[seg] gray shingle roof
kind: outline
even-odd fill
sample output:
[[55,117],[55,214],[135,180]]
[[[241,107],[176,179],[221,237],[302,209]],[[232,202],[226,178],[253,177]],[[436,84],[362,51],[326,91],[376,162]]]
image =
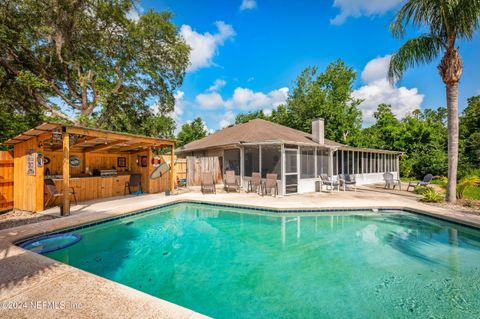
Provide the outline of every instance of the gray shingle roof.
[[[248,122],[228,127],[209,135],[202,139],[190,143],[178,149],[179,153],[237,144],[269,142],[274,142],[298,144],[317,146],[321,145],[312,140],[311,134],[297,130],[275,123],[261,119],[255,119]],[[325,146],[339,147],[344,145],[339,143],[325,139]]]
[[403,152],[365,148],[356,148],[329,140],[325,138],[325,144],[321,145],[313,141],[311,134],[294,129],[275,123],[261,119],[255,119],[245,123],[239,124],[228,127],[207,136],[202,139],[187,144],[176,150],[179,154],[188,152],[213,148],[217,148],[226,146],[253,143],[274,143],[295,144],[315,146],[333,147],[342,150],[352,150],[359,151],[381,153],[400,154]]

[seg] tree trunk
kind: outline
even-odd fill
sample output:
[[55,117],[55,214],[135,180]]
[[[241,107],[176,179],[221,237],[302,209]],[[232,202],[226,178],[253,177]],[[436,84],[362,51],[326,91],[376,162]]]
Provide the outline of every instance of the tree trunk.
[[457,172],[458,160],[458,141],[459,137],[458,126],[458,82],[446,83],[447,108],[448,112],[448,181],[446,198],[448,202],[454,203],[456,199]]

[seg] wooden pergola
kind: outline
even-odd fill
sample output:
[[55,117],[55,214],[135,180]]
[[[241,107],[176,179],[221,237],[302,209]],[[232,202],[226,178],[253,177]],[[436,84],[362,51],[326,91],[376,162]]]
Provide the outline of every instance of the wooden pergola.
[[[155,188],[147,178],[153,169],[153,150],[166,147],[171,148],[171,161],[169,179],[169,189],[173,192],[175,185],[175,174],[174,163],[175,141],[171,140],[104,130],[56,123],[44,123],[3,143],[14,147],[14,163],[19,166],[14,177],[15,181],[15,197],[24,196],[28,193],[27,186],[35,184],[36,194],[36,204],[29,207],[35,207],[34,211],[39,211],[40,205],[43,211],[44,173],[43,166],[37,168],[34,183],[26,171],[25,159],[26,155],[34,150],[36,155],[52,154],[57,151],[61,153],[63,183],[62,181],[63,197],[62,201],[64,214],[68,215],[70,211],[70,198],[69,194],[71,170],[70,157],[71,153],[89,154],[101,159],[102,154],[117,154],[121,156],[129,156],[129,162],[133,163],[135,154],[147,154],[148,162],[145,168],[146,181],[148,190]],[[21,209],[30,210],[23,207],[15,207]]]

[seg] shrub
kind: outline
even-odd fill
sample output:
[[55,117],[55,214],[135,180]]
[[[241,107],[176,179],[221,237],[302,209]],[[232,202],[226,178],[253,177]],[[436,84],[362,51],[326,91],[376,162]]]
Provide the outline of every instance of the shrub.
[[447,185],[448,181],[448,178],[444,176],[434,176],[431,183],[439,186],[445,189]]
[[429,188],[421,195],[423,196],[421,200],[421,201],[426,202],[442,202],[444,199],[444,195],[435,191],[433,188]]
[[476,187],[480,186],[480,177],[475,175],[468,175],[461,179],[459,183],[457,185],[457,198],[460,199],[464,198],[465,190],[469,187]]
[[433,188],[428,186],[417,186],[416,188],[415,186],[414,193],[421,195],[425,194],[427,191],[432,190],[433,190]]

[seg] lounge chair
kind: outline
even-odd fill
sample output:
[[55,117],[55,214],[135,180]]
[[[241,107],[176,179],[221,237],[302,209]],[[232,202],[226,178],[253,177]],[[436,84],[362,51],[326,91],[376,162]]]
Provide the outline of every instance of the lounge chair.
[[207,173],[202,173],[201,190],[202,193],[205,194],[205,192],[210,191],[215,194],[216,194],[216,190],[215,183],[213,175],[213,173],[209,172],[205,172]]
[[264,184],[265,195],[266,194],[268,194],[269,190],[276,197],[278,194],[277,173],[271,173],[266,175],[266,180]]
[[[44,183],[46,187],[49,194],[49,196],[46,202],[45,203],[45,207],[48,207],[48,205],[51,201],[53,202],[56,198],[61,197],[63,197],[63,191],[59,191],[56,186],[53,180],[49,178],[48,178],[44,180]],[[77,205],[77,202],[75,190],[73,187],[70,187],[69,195],[74,197],[75,205]]]
[[232,190],[239,191],[240,187],[235,175],[235,171],[231,170],[227,170],[225,174],[224,186],[226,191],[229,192]]
[[413,187],[415,190],[415,187],[422,186],[428,186],[432,180],[433,179],[433,175],[432,174],[428,174],[424,176],[423,180],[419,182],[415,181],[410,181],[407,188],[407,191],[409,191],[410,187]]
[[385,185],[384,187],[385,189],[393,187],[394,190],[397,185],[399,186],[399,190],[401,190],[401,181],[397,179],[394,179],[393,174],[389,172],[387,172],[383,174],[383,177],[385,181]]
[[356,191],[356,182],[355,175],[344,174],[340,174],[342,175],[339,175],[340,181],[340,185],[343,186],[343,187],[344,192],[349,185],[353,185],[354,187],[355,193]]
[[263,186],[261,177],[261,173],[257,172],[253,172],[250,180],[248,181],[247,192],[252,192],[254,191],[258,193],[259,191],[263,197]]
[[142,188],[141,183],[142,175],[137,173],[133,174],[131,174],[130,177],[129,181],[125,183],[125,186],[124,191],[128,189],[128,193],[131,194],[132,194],[132,187],[137,187],[137,194],[141,194],[142,192]]
[[329,186],[330,188],[330,192],[333,192],[334,188],[336,187],[339,192],[340,183],[332,179],[326,174],[321,174],[320,177],[321,181],[320,186],[320,191],[324,190],[323,189],[323,184],[324,186],[325,184],[327,191]]

